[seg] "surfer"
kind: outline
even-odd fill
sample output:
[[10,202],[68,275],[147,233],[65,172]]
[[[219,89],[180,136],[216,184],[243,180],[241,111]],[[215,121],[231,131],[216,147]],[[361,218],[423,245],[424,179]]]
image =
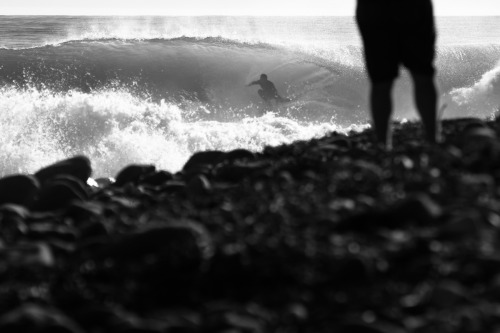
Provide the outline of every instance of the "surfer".
[[377,140],[387,148],[391,149],[391,139],[389,121],[392,111],[391,93],[393,84],[398,75],[400,65],[405,66],[410,72],[414,86],[414,97],[417,109],[425,129],[427,140],[432,143],[437,142],[437,94],[434,81],[435,69],[433,65],[436,36],[433,9],[431,0],[357,0],[356,19],[364,46],[365,59],[368,75],[371,82],[370,103],[372,116]]
[[281,103],[291,101],[287,99],[280,96],[273,82],[269,81],[266,74],[261,74],[260,79],[252,82],[247,85],[248,86],[256,85],[260,85],[261,89],[257,90],[259,95],[268,105],[272,105],[271,101],[275,100],[277,102]]

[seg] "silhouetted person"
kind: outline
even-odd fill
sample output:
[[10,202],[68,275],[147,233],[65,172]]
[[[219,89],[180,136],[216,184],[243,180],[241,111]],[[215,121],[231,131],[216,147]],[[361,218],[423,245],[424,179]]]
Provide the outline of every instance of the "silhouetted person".
[[371,83],[370,102],[373,121],[377,138],[379,142],[384,144],[387,148],[391,148],[391,139],[389,123],[392,112],[391,92],[394,81],[399,76],[399,68],[402,64],[410,71],[414,86],[415,103],[425,129],[427,140],[432,143],[437,142],[437,94],[434,82],[435,70],[433,64],[435,52],[435,44],[436,36],[433,11],[431,0],[357,0],[356,19],[363,40],[366,66]]
[[260,79],[256,81],[251,82],[246,86],[258,85],[262,88],[258,90],[259,96],[269,105],[271,105],[271,101],[274,100],[277,102],[285,102],[290,100],[284,98],[280,96],[275,86],[272,82],[268,80],[266,74],[261,74]]

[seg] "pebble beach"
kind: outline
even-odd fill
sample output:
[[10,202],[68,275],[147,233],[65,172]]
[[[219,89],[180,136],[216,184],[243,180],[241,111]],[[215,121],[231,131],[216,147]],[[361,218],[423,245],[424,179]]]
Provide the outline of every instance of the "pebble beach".
[[374,144],[371,129],[347,135],[333,132],[321,138],[265,148],[260,154],[243,149],[228,151],[200,151],[191,156],[180,172],[172,173],[151,165],[133,164],[125,166],[115,177],[92,179],[92,161],[83,155],[56,162],[31,174],[8,175],[0,180],[0,333],[21,332],[149,332],[153,333],[204,332],[248,333],[269,332],[413,333],[490,332],[500,331],[500,148],[498,119],[462,118],[442,121],[443,142],[433,146],[422,141],[421,125],[417,122],[394,123],[394,149],[387,152]]

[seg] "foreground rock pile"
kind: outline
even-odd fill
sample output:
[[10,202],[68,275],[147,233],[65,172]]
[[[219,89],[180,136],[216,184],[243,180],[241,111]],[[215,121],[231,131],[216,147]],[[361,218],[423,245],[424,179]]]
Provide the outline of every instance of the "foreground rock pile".
[[0,179],[0,333],[21,332],[332,332],[351,333],[375,332],[495,332],[500,330],[500,140],[500,122],[462,119],[443,122],[444,144],[429,147],[421,142],[420,125],[410,123],[396,125],[394,151],[386,152],[373,145],[369,131],[348,136],[334,133],[324,138],[264,149],[259,155],[245,150],[200,152],[192,156],[181,171],[173,174],[148,165],[128,165],[113,179],[92,179],[91,160],[78,156],[59,162],[30,175],[12,175]]

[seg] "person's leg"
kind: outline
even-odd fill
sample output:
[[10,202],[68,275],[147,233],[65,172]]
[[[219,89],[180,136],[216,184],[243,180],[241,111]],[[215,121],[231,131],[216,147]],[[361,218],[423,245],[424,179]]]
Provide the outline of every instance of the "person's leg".
[[372,82],[371,88],[370,99],[372,117],[377,141],[388,149],[392,148],[392,139],[390,127],[390,119],[392,112],[392,98],[391,94],[393,81],[388,81]]
[[434,76],[415,73],[412,73],[412,76],[414,84],[414,90],[415,102],[424,127],[427,140],[431,143],[436,143],[439,136],[437,122],[437,93],[433,77]]

